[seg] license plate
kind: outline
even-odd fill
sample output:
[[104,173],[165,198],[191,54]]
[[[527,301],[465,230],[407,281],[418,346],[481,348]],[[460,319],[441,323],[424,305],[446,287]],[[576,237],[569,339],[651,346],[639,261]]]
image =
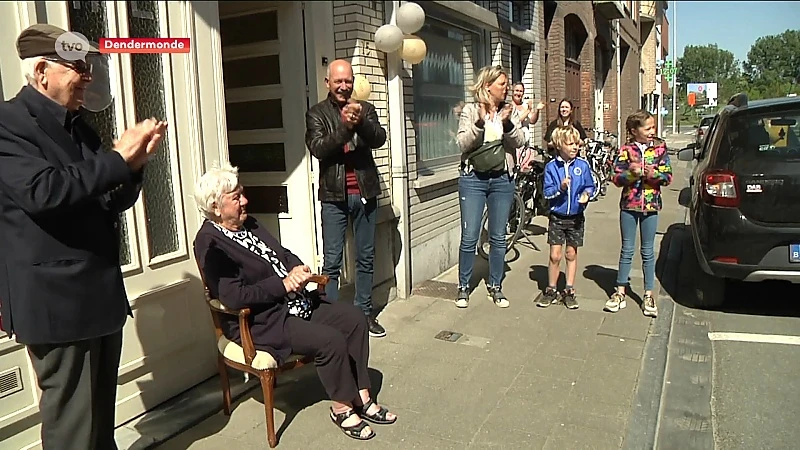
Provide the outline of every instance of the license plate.
[[800,244],[790,244],[789,249],[789,259],[790,263],[800,263]]

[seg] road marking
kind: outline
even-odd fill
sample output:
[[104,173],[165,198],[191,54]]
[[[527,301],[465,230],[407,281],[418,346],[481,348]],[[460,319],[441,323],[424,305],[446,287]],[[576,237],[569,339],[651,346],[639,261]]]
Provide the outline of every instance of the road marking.
[[781,335],[761,334],[727,332],[709,332],[708,336],[711,341],[733,341],[759,343],[777,344],[796,345],[800,345],[800,336]]

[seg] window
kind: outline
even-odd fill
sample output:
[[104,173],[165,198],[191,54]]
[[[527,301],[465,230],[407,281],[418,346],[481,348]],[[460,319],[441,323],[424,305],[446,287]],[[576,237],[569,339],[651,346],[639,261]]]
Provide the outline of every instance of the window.
[[[68,10],[69,27],[71,31],[80,32],[88,39],[98,43],[100,38],[109,36],[107,25],[109,21],[105,2],[85,2],[71,1]],[[104,148],[109,149],[113,147],[112,139],[118,136],[117,121],[117,111],[118,103],[114,101],[107,109],[94,113],[84,109],[81,114],[86,121],[98,134],[101,138]],[[120,215],[120,265],[125,266],[132,263],[132,257],[129,233],[130,228],[127,221],[126,212]]]
[[[514,23],[523,27],[526,27],[525,12],[525,6],[526,2],[522,1],[510,1],[510,15],[509,20]],[[534,2],[528,2],[532,4]]]
[[460,152],[455,138],[457,130],[460,108],[464,103],[473,101],[469,90],[474,75],[485,63],[484,42],[480,35],[433,19],[428,17],[424,26],[417,34],[427,43],[427,56],[421,63],[413,66],[413,93],[417,158],[419,163],[426,167],[449,164],[456,160]]
[[511,83],[521,82],[523,78],[523,58],[522,47],[512,44],[511,47]]

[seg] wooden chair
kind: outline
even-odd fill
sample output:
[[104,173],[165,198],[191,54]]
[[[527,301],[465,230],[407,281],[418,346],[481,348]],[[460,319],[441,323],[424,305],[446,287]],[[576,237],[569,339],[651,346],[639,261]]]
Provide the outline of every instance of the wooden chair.
[[[273,395],[277,374],[300,367],[311,362],[313,358],[300,355],[291,355],[284,364],[279,367],[275,359],[268,352],[256,350],[251,335],[248,320],[250,313],[248,308],[236,310],[225,307],[218,299],[212,298],[204,281],[205,298],[211,313],[216,332],[218,355],[218,368],[222,385],[223,403],[223,410],[226,416],[231,414],[231,396],[230,385],[226,366],[254,375],[259,378],[263,394],[266,417],[267,437],[270,448],[274,448],[277,444],[277,439],[274,422],[274,408]],[[220,318],[222,314],[230,315],[238,317],[242,346],[227,339],[222,331]],[[324,295],[324,289],[329,280],[327,275],[313,275],[310,281],[317,283],[319,295]]]

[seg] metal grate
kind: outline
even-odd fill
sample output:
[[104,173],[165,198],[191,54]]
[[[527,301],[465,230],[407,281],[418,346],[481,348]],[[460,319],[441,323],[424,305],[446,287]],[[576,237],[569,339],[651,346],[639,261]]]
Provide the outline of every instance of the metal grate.
[[21,369],[18,367],[0,373],[0,398],[6,397],[22,390],[23,388],[21,377]]
[[458,290],[458,284],[431,280],[427,280],[416,287],[412,290],[412,295],[416,295],[434,298],[439,298],[444,299],[455,300],[457,296]]

